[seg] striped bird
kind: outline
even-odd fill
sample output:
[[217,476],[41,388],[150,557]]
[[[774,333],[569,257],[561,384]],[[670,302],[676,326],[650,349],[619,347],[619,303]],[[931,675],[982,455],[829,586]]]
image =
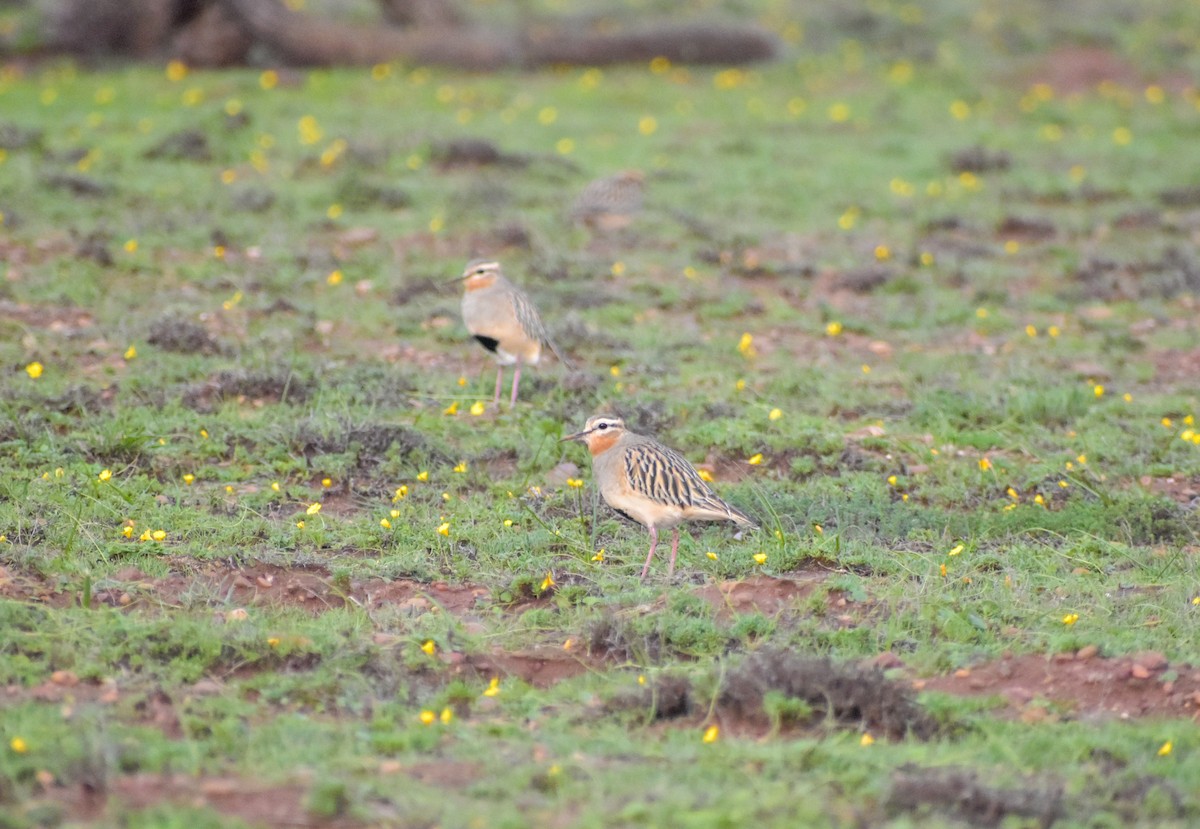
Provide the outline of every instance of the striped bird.
[[528,297],[505,277],[497,261],[479,259],[469,262],[460,279],[465,282],[461,308],[464,324],[476,340],[495,355],[498,365],[494,401],[498,406],[504,365],[515,365],[510,404],[515,405],[517,397],[522,364],[536,365],[540,359],[543,346],[547,346],[569,370],[572,366],[561,354],[549,336],[536,309]]
[[629,226],[643,205],[644,173],[636,170],[628,170],[615,175],[597,179],[589,183],[576,199],[571,212],[571,218],[575,223],[583,225],[593,231],[608,232],[621,230]]
[[732,521],[741,526],[756,527],[756,523],[747,515],[718,497],[690,463],[681,454],[651,438],[628,431],[621,417],[598,415],[588,419],[583,430],[561,440],[584,442],[592,456],[595,481],[605,502],[623,516],[648,528],[650,533],[650,549],[640,577],[645,579],[656,550],[659,529],[672,529],[672,544],[668,575],[673,574],[679,542],[679,526],[684,520]]

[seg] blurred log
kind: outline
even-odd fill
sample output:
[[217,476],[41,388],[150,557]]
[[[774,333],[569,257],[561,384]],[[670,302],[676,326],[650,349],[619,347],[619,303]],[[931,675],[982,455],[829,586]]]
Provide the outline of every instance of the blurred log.
[[279,0],[220,0],[257,40],[272,48],[284,62],[295,65],[335,65],[372,64],[397,60],[420,65],[439,65],[471,70],[487,70],[519,66],[530,68],[554,64],[593,65],[648,61],[660,55],[678,63],[745,63],[773,58],[777,45],[774,37],[760,27],[743,25],[691,24],[661,25],[624,32],[588,32],[549,26],[517,36],[470,26],[431,26],[408,30],[350,25],[289,11]]
[[227,66],[245,62],[254,46],[266,47],[280,63],[295,66],[370,65],[398,60],[411,65],[435,65],[475,71],[554,65],[599,65],[646,62],[660,55],[680,64],[737,64],[769,59],[775,56],[778,41],[763,28],[742,24],[661,23],[622,31],[567,23],[538,24],[527,31],[503,31],[464,24],[458,6],[448,0],[377,0],[386,18],[398,25],[360,25],[292,11],[279,0],[57,0],[46,5],[51,47],[82,56],[125,55],[144,59],[169,55],[195,66]]
[[431,28],[418,30],[348,24],[290,11],[278,0],[219,0],[254,39],[272,49],[283,63],[300,66],[369,65],[397,60],[423,65],[447,65],[472,70],[489,70],[517,64],[519,56],[514,39],[490,32],[464,27]]
[[393,26],[402,27],[450,27],[463,25],[465,20],[457,5],[449,0],[378,0],[384,19]]

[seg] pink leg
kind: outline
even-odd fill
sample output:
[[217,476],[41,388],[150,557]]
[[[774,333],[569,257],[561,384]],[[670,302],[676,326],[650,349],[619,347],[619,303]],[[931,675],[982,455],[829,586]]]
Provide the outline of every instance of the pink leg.
[[521,371],[521,363],[519,358],[515,365],[515,367],[511,395],[510,406],[515,406],[518,390]]
[[498,407],[501,385],[503,369],[502,367],[498,367],[493,404]]
[[655,554],[658,537],[656,528],[650,526],[650,538],[651,542],[648,555],[646,559],[644,567],[640,577],[641,581],[645,579],[648,573],[651,561]]
[[680,532],[678,527],[673,529],[671,553],[667,575],[671,576],[674,570],[680,537]]

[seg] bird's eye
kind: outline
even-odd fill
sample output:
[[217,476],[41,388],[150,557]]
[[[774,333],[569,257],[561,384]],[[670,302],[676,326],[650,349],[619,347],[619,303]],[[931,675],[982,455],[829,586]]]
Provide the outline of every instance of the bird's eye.
[[608,428],[609,428],[609,424],[607,422],[603,422],[597,425],[597,430],[604,430]]

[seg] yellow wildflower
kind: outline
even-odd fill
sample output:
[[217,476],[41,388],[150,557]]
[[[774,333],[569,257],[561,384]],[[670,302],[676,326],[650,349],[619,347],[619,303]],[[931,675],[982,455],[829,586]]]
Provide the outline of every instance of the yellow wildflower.
[[436,643],[432,640],[428,640],[421,645],[421,650],[426,654],[431,656],[435,654],[436,650]]
[[962,553],[964,549],[964,544],[958,544],[948,552],[948,556],[956,556]]
[[431,725],[437,720],[436,714],[430,710],[422,710],[419,715],[419,721],[425,725]]
[[447,407],[443,410],[443,414],[449,416],[456,415],[458,411],[458,402],[454,401]]
[[583,485],[583,480],[576,478],[568,478],[566,482],[569,487],[576,488],[581,488]]
[[43,364],[35,361],[28,364],[25,368],[25,370],[29,377],[33,379],[37,379],[43,374],[44,368]]
[[183,482],[187,485],[192,485],[195,479],[195,475],[191,473],[187,473],[182,476]]
[[98,480],[102,482],[106,482],[112,479],[112,474],[111,470],[106,468],[98,474]]
[[704,732],[702,736],[702,743],[709,744],[716,742],[719,738],[720,731],[718,725],[715,724],[708,727]]
[[764,565],[767,561],[767,554],[760,552],[753,555],[753,559],[759,566]]
[[760,465],[763,461],[763,453],[756,453],[747,460],[748,465]]
[[472,404],[469,411],[472,416],[479,416],[485,413],[486,407],[482,401],[477,401]]
[[1062,616],[1062,623],[1067,626],[1073,625],[1079,620],[1079,615],[1075,613],[1070,614]]
[[706,553],[706,557],[714,561],[718,561],[718,555],[712,551]]
[[496,697],[500,692],[500,686],[499,688],[500,681],[498,677],[493,677],[490,681],[488,687],[481,693],[486,697]]
[[313,502],[306,510],[306,514],[311,516],[312,515],[316,515],[320,512],[322,508],[322,504],[319,502]]
[[553,578],[552,573],[548,572],[542,582],[540,588],[542,592],[544,592],[556,586],[556,583]]
[[783,414],[781,409],[777,408],[772,408],[768,414],[768,419],[772,421],[778,420],[782,418]]
[[843,326],[841,322],[837,321],[831,321],[826,325],[825,329],[827,336],[835,337],[841,334],[843,330]]
[[24,754],[28,752],[28,745],[24,739],[18,736],[14,736],[10,741],[10,747],[13,752],[19,754]]
[[123,355],[124,359],[128,361],[135,359],[137,356],[137,351],[135,345],[130,345],[126,350]]
[[462,461],[453,467],[452,471],[456,473],[465,473],[467,470],[467,465],[466,461]]
[[418,473],[416,477],[418,481],[424,482],[428,481],[429,477],[429,473],[426,469]]
[[757,352],[753,344],[753,336],[747,332],[741,335],[737,348],[742,355],[748,358],[756,356]]
[[866,747],[871,745],[876,741],[870,733],[863,733],[860,739],[860,746]]
[[440,721],[444,724],[449,724],[453,719],[453,710],[449,707],[444,707],[439,716]]

